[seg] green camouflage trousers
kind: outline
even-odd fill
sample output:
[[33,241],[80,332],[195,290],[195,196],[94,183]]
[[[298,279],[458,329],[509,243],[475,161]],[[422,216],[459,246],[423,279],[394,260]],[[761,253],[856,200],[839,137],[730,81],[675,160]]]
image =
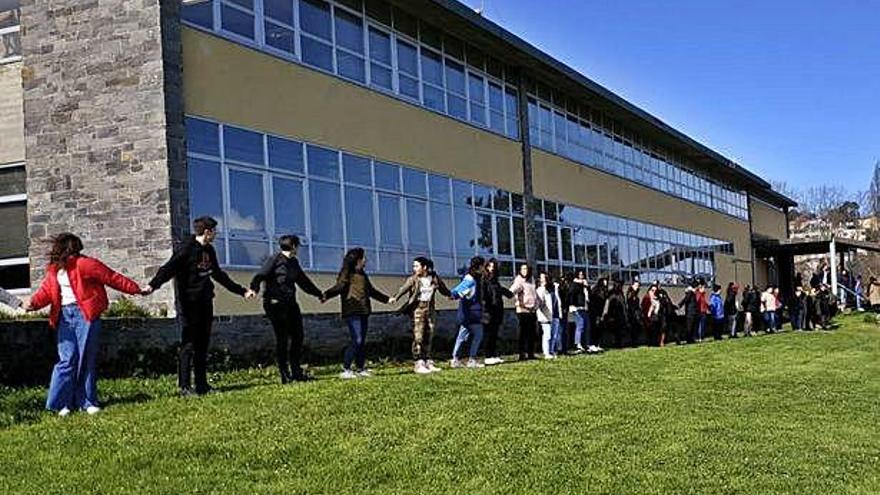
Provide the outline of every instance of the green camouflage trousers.
[[431,344],[434,331],[435,321],[435,313],[427,303],[421,303],[415,309],[413,313],[413,337],[412,352],[414,360],[430,360]]

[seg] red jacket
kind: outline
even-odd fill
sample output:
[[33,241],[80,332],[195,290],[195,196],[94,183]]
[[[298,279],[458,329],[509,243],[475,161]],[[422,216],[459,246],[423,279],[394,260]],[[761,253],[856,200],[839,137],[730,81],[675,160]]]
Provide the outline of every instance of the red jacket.
[[700,314],[709,314],[709,303],[708,298],[705,292],[696,291],[696,297],[699,310]]
[[[96,259],[84,256],[75,256],[68,259],[65,267],[70,281],[71,286],[84,317],[90,322],[96,320],[108,308],[109,304],[105,286],[109,286],[121,292],[133,295],[140,293],[140,288],[136,282],[114,271]],[[33,309],[38,310],[51,305],[50,311],[49,322],[51,328],[56,328],[61,310],[61,292],[57,277],[58,268],[55,264],[50,264],[40,287],[30,300],[30,304]]]

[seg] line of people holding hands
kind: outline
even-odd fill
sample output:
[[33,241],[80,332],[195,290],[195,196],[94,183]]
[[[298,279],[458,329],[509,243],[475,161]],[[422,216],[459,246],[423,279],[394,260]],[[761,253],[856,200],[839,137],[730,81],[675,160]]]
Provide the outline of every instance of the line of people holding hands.
[[[543,272],[534,277],[530,266],[522,264],[509,288],[499,282],[498,261],[474,256],[460,282],[449,289],[426,256],[413,258],[411,274],[390,298],[372,284],[366,270],[367,258],[364,248],[351,248],[345,255],[334,286],[321,291],[302,269],[297,258],[300,241],[294,234],[280,237],[279,250],[265,261],[247,288],[237,283],[220,268],[213,245],[218,223],[211,217],[199,217],[193,223],[194,235],[174,252],[148,284],[141,285],[107,267],[99,260],[82,254],[83,246],[77,235],[66,233],[53,237],[45,278],[24,309],[31,311],[49,307],[49,325],[57,331],[59,359],[52,372],[46,407],[64,417],[77,409],[92,414],[99,412],[96,366],[101,314],[108,308],[106,285],[126,294],[148,295],[173,279],[176,285],[182,328],[178,364],[178,384],[181,396],[203,395],[212,392],[207,379],[207,358],[211,332],[215,281],[234,294],[253,300],[262,291],[264,309],[276,336],[276,358],[282,384],[312,379],[302,368],[303,320],[297,297],[297,288],[323,303],[339,296],[342,318],[351,340],[344,354],[341,378],[351,379],[370,376],[366,358],[366,342],[373,300],[390,305],[400,304],[398,312],[408,316],[412,326],[414,373],[428,374],[440,371],[432,356],[432,340],[436,330],[436,296],[457,301],[457,331],[450,368],[476,368],[503,363],[497,341],[504,321],[505,299],[512,299],[518,325],[518,350],[520,360],[534,359],[538,350],[545,360],[567,353],[602,353],[600,342],[616,346],[649,344],[662,346],[674,337],[679,343],[701,341],[710,328],[717,340],[725,333],[735,338],[740,325],[749,336],[763,317],[767,331],[777,330],[778,297],[772,287],[762,294],[747,286],[741,299],[737,298],[738,287],[731,283],[723,300],[720,286],[707,287],[704,280],[695,280],[675,305],[666,290],[656,282],[641,295],[638,280],[625,287],[621,282],[601,279],[591,287],[583,269],[558,280]],[[827,325],[825,305],[812,312],[798,301],[822,300],[827,289],[817,288],[815,297],[798,291],[792,310],[792,325],[804,329],[809,321]],[[684,313],[684,330],[671,335],[678,312]],[[574,332],[568,331],[571,318]],[[478,359],[481,349],[486,359]]]

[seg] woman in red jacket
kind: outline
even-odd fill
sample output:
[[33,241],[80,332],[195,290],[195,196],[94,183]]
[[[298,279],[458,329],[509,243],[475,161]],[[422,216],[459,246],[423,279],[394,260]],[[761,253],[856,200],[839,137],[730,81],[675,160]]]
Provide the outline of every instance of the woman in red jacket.
[[63,233],[53,238],[49,264],[44,279],[26,307],[27,311],[35,311],[50,305],[49,326],[57,331],[59,360],[53,370],[46,404],[46,408],[66,417],[73,409],[81,409],[92,415],[99,412],[95,368],[101,324],[100,316],[109,306],[105,285],[128,294],[140,294],[141,290],[136,282],[112,270],[96,259],[81,255],[83,247],[81,240],[73,234]]

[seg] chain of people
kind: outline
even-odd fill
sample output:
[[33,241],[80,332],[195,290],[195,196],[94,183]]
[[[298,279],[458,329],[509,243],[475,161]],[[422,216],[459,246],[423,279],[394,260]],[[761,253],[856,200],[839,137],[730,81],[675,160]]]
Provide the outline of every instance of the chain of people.
[[[26,305],[0,288],[0,302],[34,312],[48,307],[49,326],[56,331],[58,359],[50,378],[46,409],[65,417],[77,409],[93,415],[99,412],[96,365],[103,312],[109,307],[106,286],[129,295],[148,295],[173,279],[176,285],[182,329],[178,361],[178,387],[183,398],[213,392],[207,377],[207,362],[213,316],[214,281],[232,293],[252,300],[262,291],[264,310],[275,332],[277,363],[282,384],[314,379],[303,368],[303,317],[297,301],[297,288],[324,303],[339,296],[342,319],[351,338],[343,357],[341,379],[355,379],[372,376],[367,366],[366,343],[373,301],[395,306],[411,319],[413,371],[420,375],[442,371],[433,358],[432,340],[436,330],[438,295],[458,302],[456,317],[458,330],[448,368],[477,368],[504,363],[498,344],[505,314],[505,299],[512,299],[518,327],[518,359],[553,359],[566,354],[598,354],[611,347],[700,343],[706,338],[719,339],[782,331],[785,315],[794,331],[832,328],[831,321],[844,301],[861,310],[865,300],[861,279],[842,272],[842,294],[832,294],[828,265],[823,265],[805,286],[797,275],[793,297],[783,302],[777,287],[739,287],[731,282],[724,288],[701,279],[693,279],[678,302],[656,281],[642,290],[641,283],[600,279],[591,285],[583,269],[557,279],[545,272],[534,274],[530,266],[522,263],[510,286],[500,284],[497,260],[474,256],[460,282],[450,289],[435,271],[432,260],[422,256],[412,259],[412,273],[391,297],[374,287],[367,273],[367,258],[364,248],[351,248],[345,255],[335,284],[325,290],[319,289],[302,269],[297,258],[300,241],[294,234],[280,237],[278,252],[267,259],[246,288],[232,280],[220,266],[212,244],[217,233],[217,220],[204,216],[193,221],[193,236],[180,246],[147,284],[141,285],[83,253],[83,242],[75,235],[67,232],[53,237],[45,277]],[[872,308],[880,304],[880,282],[871,278],[866,297]]]

